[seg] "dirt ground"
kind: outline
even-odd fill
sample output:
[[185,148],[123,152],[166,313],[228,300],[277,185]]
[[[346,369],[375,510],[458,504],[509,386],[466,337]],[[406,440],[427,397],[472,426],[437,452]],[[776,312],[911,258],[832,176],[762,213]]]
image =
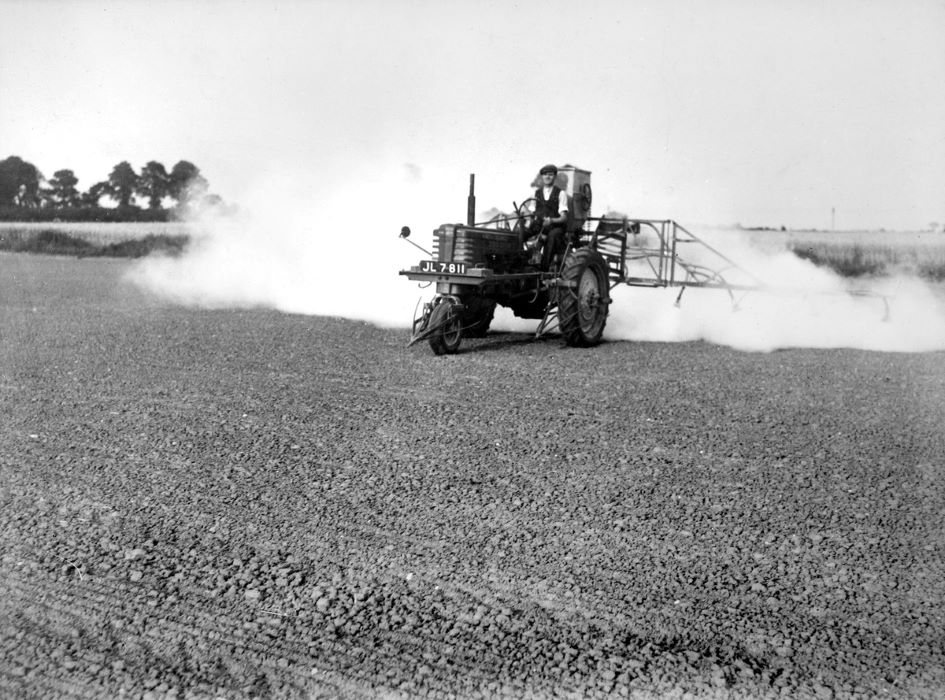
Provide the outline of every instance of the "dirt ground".
[[406,349],[406,330],[384,330],[355,321],[250,310],[187,309],[149,299],[122,280],[127,261],[0,256],[0,696],[87,697],[942,697],[945,692],[945,353],[901,354],[802,349],[755,355],[702,343],[607,343],[586,351],[522,334],[492,334],[455,356],[435,357],[425,345]]

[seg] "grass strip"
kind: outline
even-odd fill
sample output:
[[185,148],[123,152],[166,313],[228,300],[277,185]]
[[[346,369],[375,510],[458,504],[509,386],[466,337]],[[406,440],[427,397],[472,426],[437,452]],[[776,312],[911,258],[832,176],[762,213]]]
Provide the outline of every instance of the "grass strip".
[[138,258],[155,253],[173,256],[181,255],[190,238],[185,235],[150,234],[141,238],[125,240],[104,244],[93,243],[82,238],[51,229],[44,229],[37,231],[0,231],[0,251],[23,253],[62,255],[81,257],[97,257]]
[[896,274],[911,274],[933,282],[945,282],[945,248],[935,247],[881,246],[797,244],[791,248],[794,254],[820,267],[829,269],[841,276],[849,278],[868,277],[880,277]]

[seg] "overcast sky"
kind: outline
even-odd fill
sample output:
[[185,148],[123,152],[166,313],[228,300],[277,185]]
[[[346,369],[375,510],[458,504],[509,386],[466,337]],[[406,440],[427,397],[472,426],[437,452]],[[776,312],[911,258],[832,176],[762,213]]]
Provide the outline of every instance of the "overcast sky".
[[596,1],[445,2],[402,0],[171,2],[0,2],[0,158],[19,154],[49,177],[60,168],[73,169],[83,190],[126,159],[137,169],[150,160],[195,162],[225,200],[241,203],[264,178],[281,174],[320,188],[328,181],[355,183],[367,172],[381,173],[365,185],[395,192],[406,183],[434,198],[446,188],[457,193],[453,219],[463,219],[468,172],[476,172],[481,206],[501,206],[522,198],[536,170],[545,162],[574,163],[593,172],[596,214],[611,206],[641,217],[670,217],[687,222],[829,228],[831,207],[836,207],[837,228],[916,228],[945,219],[945,0],[636,2]]

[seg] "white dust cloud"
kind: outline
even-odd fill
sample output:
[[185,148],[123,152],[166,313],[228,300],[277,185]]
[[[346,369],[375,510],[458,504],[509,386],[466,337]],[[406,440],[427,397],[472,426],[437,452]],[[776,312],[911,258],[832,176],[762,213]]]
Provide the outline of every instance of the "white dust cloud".
[[[131,271],[131,279],[141,287],[177,303],[213,308],[232,307],[265,307],[291,313],[347,317],[386,326],[409,326],[415,305],[424,292],[396,273],[428,256],[397,237],[405,224],[415,231],[410,239],[429,250],[432,228],[447,219],[441,208],[451,203],[448,194],[435,192],[444,186],[421,184],[427,177],[413,164],[401,168],[350,174],[327,182],[313,178],[312,173],[286,174],[259,183],[249,200],[241,203],[242,214],[232,219],[205,219],[191,223],[194,241],[186,254],[178,258],[145,259]],[[458,210],[466,204],[462,183],[452,195]]]
[[753,245],[747,233],[716,231],[700,236],[738,266],[731,266],[694,242],[681,247],[680,255],[684,260],[700,262],[713,269],[722,269],[728,283],[761,286],[757,291],[733,291],[687,288],[677,306],[679,288],[652,289],[621,286],[612,291],[613,302],[605,336],[611,339],[672,342],[703,340],[747,351],[769,351],[789,347],[854,348],[880,351],[915,352],[945,349],[945,288],[905,275],[867,280],[846,280],[831,271],[820,268],[783,248]]
[[[131,279],[144,288],[177,303],[207,307],[268,307],[291,313],[337,316],[366,321],[382,326],[408,328],[418,302],[434,297],[434,287],[423,288],[396,273],[428,256],[398,237],[401,225],[412,227],[411,240],[430,251],[433,229],[443,222],[464,220],[468,180],[453,174],[429,172],[413,164],[378,172],[350,173],[328,184],[313,182],[310,174],[271,178],[259,186],[237,219],[194,222],[194,244],[182,257],[145,259],[131,270]],[[679,255],[685,260],[724,270],[725,280],[740,284],[764,284],[764,291],[734,291],[735,303],[726,291],[688,288],[676,306],[679,289],[615,287],[605,337],[611,340],[675,342],[702,340],[747,351],[768,351],[788,347],[857,348],[882,351],[915,352],[945,349],[945,293],[940,285],[927,284],[912,275],[850,282],[793,255],[782,246],[761,250],[744,232],[692,230],[751,274],[746,275],[695,244],[681,245]],[[506,309],[498,309],[493,330],[533,333],[539,321],[517,319]],[[640,235],[644,248],[655,242]]]

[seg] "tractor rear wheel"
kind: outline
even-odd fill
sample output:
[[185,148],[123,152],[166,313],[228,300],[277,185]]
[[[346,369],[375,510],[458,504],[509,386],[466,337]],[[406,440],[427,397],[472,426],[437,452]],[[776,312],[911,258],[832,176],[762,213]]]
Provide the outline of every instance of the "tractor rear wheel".
[[565,262],[562,277],[563,285],[559,288],[558,309],[558,320],[560,329],[568,345],[584,347],[594,346],[599,343],[602,337],[609,309],[608,267],[603,257],[597,251],[587,248],[572,251]]
[[460,346],[463,332],[462,323],[462,314],[453,309],[454,304],[447,301],[442,301],[433,308],[428,324],[436,329],[429,339],[430,346],[436,355],[453,354],[457,352]]

